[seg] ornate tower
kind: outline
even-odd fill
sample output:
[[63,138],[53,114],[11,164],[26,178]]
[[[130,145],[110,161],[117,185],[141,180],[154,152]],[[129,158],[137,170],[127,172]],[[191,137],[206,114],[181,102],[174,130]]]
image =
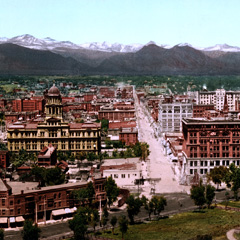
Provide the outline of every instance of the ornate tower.
[[46,121],[51,118],[59,120],[62,122],[63,118],[62,108],[63,108],[62,104],[62,100],[60,92],[58,88],[57,88],[54,83],[53,85],[46,93],[46,102],[45,109],[46,117],[45,119]]

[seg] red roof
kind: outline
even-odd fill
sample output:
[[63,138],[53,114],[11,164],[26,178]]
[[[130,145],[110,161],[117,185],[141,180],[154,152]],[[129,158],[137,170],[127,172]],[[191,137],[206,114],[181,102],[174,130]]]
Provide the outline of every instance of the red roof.
[[124,121],[126,122],[109,122],[109,129],[118,129],[122,127],[122,128],[135,127],[136,127],[136,121],[126,121],[128,122]]

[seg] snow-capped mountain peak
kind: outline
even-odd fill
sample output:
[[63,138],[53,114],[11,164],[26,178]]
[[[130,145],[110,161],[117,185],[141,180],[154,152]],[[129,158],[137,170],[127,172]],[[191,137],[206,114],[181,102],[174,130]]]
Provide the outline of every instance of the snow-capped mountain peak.
[[230,52],[240,52],[240,48],[236,46],[231,46],[225,43],[226,44],[217,44],[214,46],[208,47],[203,49],[203,51],[215,51]]

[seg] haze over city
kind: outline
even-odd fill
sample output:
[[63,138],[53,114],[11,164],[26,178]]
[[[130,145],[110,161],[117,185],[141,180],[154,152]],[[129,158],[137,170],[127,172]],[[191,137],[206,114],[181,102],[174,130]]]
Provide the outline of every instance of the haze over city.
[[135,43],[145,44],[150,41],[154,41],[159,44],[168,44],[172,46],[181,43],[188,43],[194,46],[203,47],[208,47],[217,44],[222,44],[226,43],[233,46],[240,46],[239,37],[238,25],[240,18],[238,11],[240,2],[236,0],[231,0],[209,1],[205,0],[199,1],[183,0],[179,1],[175,0],[168,1],[158,0],[147,1],[143,0],[122,1],[100,0],[94,0],[90,1],[84,0],[72,0],[68,1],[62,0],[43,1],[13,0],[1,0],[0,17],[0,37],[5,37],[10,38],[24,34],[30,34],[38,38],[44,38],[49,37],[61,41],[71,41],[77,44],[82,44],[88,42],[101,42],[106,41],[112,43],[132,44]]

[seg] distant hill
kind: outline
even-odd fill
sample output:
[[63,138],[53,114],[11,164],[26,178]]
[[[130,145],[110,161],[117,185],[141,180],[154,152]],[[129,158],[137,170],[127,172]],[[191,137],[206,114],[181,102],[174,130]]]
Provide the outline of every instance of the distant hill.
[[220,52],[215,50],[211,53],[195,49],[188,45],[178,45],[171,48],[164,48],[151,43],[147,45],[135,52],[108,52],[96,50],[82,49],[76,49],[64,47],[57,47],[51,50],[42,50],[32,49],[9,43],[2,43],[0,46],[0,74],[54,75],[106,74],[119,75],[121,74],[126,75],[219,75],[240,74],[240,52]]
[[64,74],[72,74],[87,73],[89,68],[88,66],[77,61],[71,58],[70,57],[66,58],[58,54],[53,53],[49,51],[42,51],[23,47],[9,43],[0,44],[0,74],[41,74],[46,75],[59,74],[57,75]]

